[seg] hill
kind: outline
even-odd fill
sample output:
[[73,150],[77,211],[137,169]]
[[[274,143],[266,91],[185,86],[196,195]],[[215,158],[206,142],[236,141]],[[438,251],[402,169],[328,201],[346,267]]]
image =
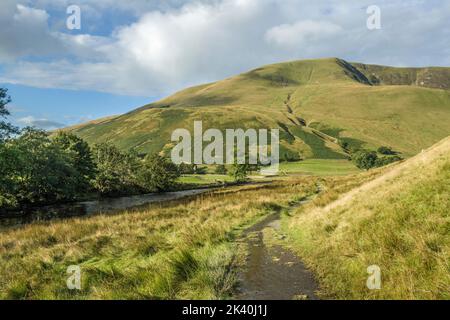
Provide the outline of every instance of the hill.
[[[288,234],[292,245],[317,273],[322,285],[322,295],[342,299],[450,299],[450,274],[449,270],[450,250],[450,138],[447,138],[428,150],[400,164],[389,167],[382,175],[346,193],[342,191],[347,188],[341,184],[333,186],[322,197],[318,197],[312,204],[298,210],[292,219],[284,221],[285,230]],[[381,268],[382,289],[370,291],[366,286],[367,268],[373,264]],[[340,188],[342,196],[333,197],[329,194],[339,193]]]
[[160,101],[148,105],[123,115],[85,124],[69,129],[92,143],[111,141],[122,149],[133,149],[140,153],[151,153],[168,150],[173,146],[170,141],[171,133],[178,128],[192,129],[194,120],[203,120],[205,128],[269,128],[281,128],[281,157],[288,158],[299,154],[305,158],[339,159],[348,157],[336,141],[341,139],[356,147],[362,146],[375,149],[386,144],[407,156],[412,156],[450,134],[450,68],[398,68],[350,63],[340,59],[330,59],[295,61],[265,66],[221,81],[186,89]]

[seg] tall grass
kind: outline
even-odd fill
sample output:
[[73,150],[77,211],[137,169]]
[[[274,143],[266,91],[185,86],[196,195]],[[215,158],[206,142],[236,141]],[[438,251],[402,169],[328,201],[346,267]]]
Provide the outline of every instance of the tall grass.
[[[348,178],[337,180],[326,185],[328,189],[311,204],[299,209],[293,218],[283,220],[283,229],[288,234],[291,245],[316,273],[320,281],[322,297],[344,299],[450,299],[450,139],[432,149],[402,164],[392,166],[383,175],[359,188],[354,188],[361,176],[356,179]],[[366,285],[368,276],[367,269],[371,264],[381,267],[381,279],[382,286],[380,290],[369,290]],[[351,193],[345,194],[352,189]]]
[[[37,223],[22,227],[3,231],[0,235],[0,297],[4,299],[223,299],[230,298],[237,281],[236,269],[241,257],[234,241],[244,227],[267,215],[274,205],[287,205],[296,195],[312,191],[315,181],[309,177],[290,181],[279,182],[269,186],[254,186],[236,187],[168,204],[156,204],[113,215],[103,215],[43,223]],[[66,271],[69,265],[81,266],[82,291],[66,289]]]

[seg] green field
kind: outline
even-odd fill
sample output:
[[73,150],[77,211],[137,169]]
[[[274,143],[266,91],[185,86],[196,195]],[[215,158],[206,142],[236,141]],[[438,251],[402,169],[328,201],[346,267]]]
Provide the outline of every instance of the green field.
[[281,159],[291,160],[299,157],[303,159],[344,159],[348,156],[336,142],[338,138],[347,142],[352,146],[376,149],[381,146],[388,146],[408,157],[450,135],[450,97],[450,68],[394,68],[351,64],[340,59],[330,59],[295,61],[266,66],[217,82],[186,89],[171,96],[123,115],[99,120],[66,129],[74,132],[91,143],[112,142],[125,151],[132,149],[140,153],[153,153],[162,151],[167,155],[174,145],[171,141],[171,133],[180,127],[192,130],[194,121],[203,120],[204,128],[233,129],[241,128],[268,129],[279,128],[281,135]]
[[353,174],[361,171],[350,161],[346,160],[318,159],[310,159],[303,161],[299,162],[281,163],[280,168],[280,172],[283,174],[300,174],[320,176],[335,175],[342,175]]

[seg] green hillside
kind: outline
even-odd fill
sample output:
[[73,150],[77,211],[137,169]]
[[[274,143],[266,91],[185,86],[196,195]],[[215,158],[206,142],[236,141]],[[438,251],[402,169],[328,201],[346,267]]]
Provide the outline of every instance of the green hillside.
[[[450,275],[449,271],[450,253],[450,138],[446,138],[431,148],[404,162],[382,170],[382,175],[356,188],[349,188],[351,181],[343,184],[339,182],[326,188],[326,192],[310,204],[297,210],[290,219],[286,217],[284,223],[284,230],[289,236],[288,241],[316,272],[321,283],[322,295],[339,299],[450,299]],[[382,280],[380,290],[369,290],[366,286],[367,268],[372,265],[380,266]]]
[[203,120],[204,128],[256,128],[280,128],[282,141],[281,157],[301,154],[303,158],[339,159],[347,156],[337,143],[336,137],[343,139],[352,145],[373,148],[386,145],[407,156],[413,155],[450,134],[450,68],[396,68],[349,63],[339,59],[329,59],[296,61],[266,66],[224,80],[187,89],[155,103],[150,104],[126,114],[68,128],[92,143],[111,142],[123,149],[134,149],[140,153],[151,153],[172,148],[170,137],[174,129],[181,128],[192,129],[194,120]]

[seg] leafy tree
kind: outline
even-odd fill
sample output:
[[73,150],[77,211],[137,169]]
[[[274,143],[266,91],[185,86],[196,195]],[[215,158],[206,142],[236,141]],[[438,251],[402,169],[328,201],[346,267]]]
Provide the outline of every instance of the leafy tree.
[[226,167],[224,166],[226,165],[218,165],[215,169],[215,173],[221,175],[226,175],[227,173],[228,172]]
[[90,181],[95,178],[96,168],[93,159],[91,150],[87,142],[73,134],[61,131],[56,134],[56,135],[53,139],[54,142],[72,158],[72,162],[75,170],[78,172],[77,187],[80,191],[86,191],[90,186]]
[[73,162],[69,154],[60,148],[57,144],[53,143],[48,134],[44,131],[31,128],[25,128],[19,137],[10,141],[7,146],[9,160],[15,160],[10,163],[9,171],[6,176],[9,181],[9,193],[14,195],[20,204],[40,204],[66,200],[73,200],[77,197],[76,182],[78,178],[78,174],[74,167]]
[[248,172],[250,172],[250,166],[247,164],[240,164],[234,163],[236,164],[233,164],[229,172],[229,176],[233,177],[234,181],[239,183],[244,182],[247,180],[248,176]]
[[152,192],[157,191],[155,192],[167,191],[171,189],[180,175],[177,166],[167,159],[156,154],[148,156],[144,159],[142,167],[140,171],[139,178],[140,184],[144,189]]
[[178,170],[180,174],[194,174],[196,169],[194,164],[181,163],[178,167]]
[[378,153],[385,155],[394,155],[397,153],[393,151],[392,148],[384,146],[381,146],[378,150],[377,149]]
[[12,134],[16,134],[18,133],[18,129],[5,121],[1,119],[4,119],[11,114],[9,112],[7,109],[7,105],[11,102],[11,99],[7,92],[7,89],[3,88],[0,88],[0,144],[6,139],[10,137]]
[[358,168],[368,170],[374,167],[378,158],[377,153],[373,151],[369,151],[363,150],[355,153],[352,157],[353,160]]
[[140,167],[140,161],[136,154],[130,153],[123,153],[113,145],[104,143],[96,145],[93,149],[93,158],[97,168],[97,173],[93,182],[94,187],[103,195],[112,196],[116,195],[129,194],[138,191],[139,189],[136,176]]
[[402,160],[404,159],[398,156],[392,156],[390,157],[386,156],[384,157],[378,158],[375,163],[376,168],[377,167],[382,167]]

